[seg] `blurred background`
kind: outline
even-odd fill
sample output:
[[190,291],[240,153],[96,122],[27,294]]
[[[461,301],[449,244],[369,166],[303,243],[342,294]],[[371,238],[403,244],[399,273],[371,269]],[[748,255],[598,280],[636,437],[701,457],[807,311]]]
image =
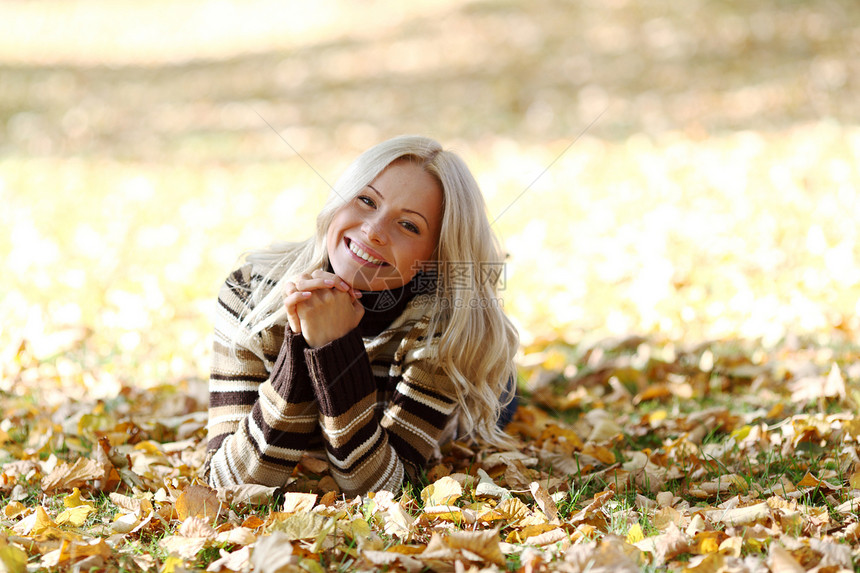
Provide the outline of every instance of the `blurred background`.
[[123,384],[157,385],[207,377],[212,309],[219,285],[244,251],[278,240],[306,238],[331,183],[362,149],[402,132],[431,135],[463,156],[482,185],[497,232],[510,254],[503,303],[520,328],[526,354],[554,341],[577,347],[612,337],[643,335],[686,346],[712,339],[749,339],[768,348],[792,336],[824,344],[854,344],[860,333],[860,7],[856,0],[568,1],[457,0],[276,2],[272,0],[6,1],[0,3],[0,247],[5,276],[0,287],[0,390],[19,391],[22,382],[68,394],[111,395]]

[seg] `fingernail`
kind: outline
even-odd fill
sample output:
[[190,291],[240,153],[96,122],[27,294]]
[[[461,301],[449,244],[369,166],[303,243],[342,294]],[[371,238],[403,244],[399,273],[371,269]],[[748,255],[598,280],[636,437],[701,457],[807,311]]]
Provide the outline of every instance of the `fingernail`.
[[348,285],[343,281],[341,281],[340,286],[344,289],[349,290],[349,285]]
[[330,279],[326,279],[325,281],[324,279],[324,284],[329,285],[327,286],[332,286],[334,285],[334,281]]
[[306,298],[311,296],[312,293],[308,291],[304,291],[303,293],[302,291],[302,296]]

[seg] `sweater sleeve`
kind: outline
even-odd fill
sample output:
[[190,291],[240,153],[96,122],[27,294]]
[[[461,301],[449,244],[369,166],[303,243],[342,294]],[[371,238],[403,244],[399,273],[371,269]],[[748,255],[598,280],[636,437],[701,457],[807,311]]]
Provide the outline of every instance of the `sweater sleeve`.
[[395,389],[381,416],[377,415],[377,389],[367,352],[358,333],[353,331],[345,336],[319,348],[305,350],[313,390],[319,405],[319,421],[326,447],[332,475],[345,494],[353,495],[382,490],[399,492],[406,475],[424,466],[437,449],[440,437],[454,412],[457,401],[449,380],[432,362],[412,356],[410,360],[392,367]]
[[293,334],[287,326],[277,359],[269,372],[265,359],[247,348],[231,349],[230,344],[232,334],[239,325],[239,313],[234,310],[242,292],[238,290],[234,287],[225,287],[219,297],[214,348],[209,386],[210,398],[207,457],[204,472],[211,486],[218,487],[249,483],[280,487],[285,484],[308,445],[318,437],[317,408],[303,354],[306,344],[301,336]]

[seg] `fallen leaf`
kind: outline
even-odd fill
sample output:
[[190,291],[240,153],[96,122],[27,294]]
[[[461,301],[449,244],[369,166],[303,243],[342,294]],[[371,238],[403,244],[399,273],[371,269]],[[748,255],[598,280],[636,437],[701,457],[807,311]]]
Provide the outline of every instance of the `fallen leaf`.
[[235,503],[240,504],[259,505],[271,502],[277,490],[277,487],[270,487],[257,484],[241,484],[225,488],[220,488],[216,491],[218,500],[227,505]]
[[217,492],[208,486],[200,485],[190,485],[178,497],[175,504],[175,508],[178,518],[183,521],[190,517],[202,517],[211,523],[217,518],[221,508],[221,503],[218,498]]
[[262,538],[256,543],[250,559],[253,570],[260,573],[285,573],[289,571],[294,571],[300,561],[300,557],[294,554],[292,539],[286,534],[280,531],[275,531],[270,535]]
[[766,501],[758,504],[726,510],[712,510],[703,512],[706,518],[715,523],[721,523],[727,525],[747,525],[770,517],[770,509]]
[[777,543],[772,543],[770,549],[769,556],[770,566],[772,573],[803,573],[807,570],[798,563],[788,551]]
[[318,497],[316,494],[292,492],[288,492],[284,494],[284,502],[282,510],[285,513],[294,513],[310,511],[314,506]]
[[536,502],[547,518],[551,522],[558,522],[558,511],[555,502],[547,491],[537,482],[533,482],[528,486]]
[[222,571],[245,571],[250,569],[251,563],[251,551],[250,547],[246,546],[229,553],[223,549],[219,549],[220,558],[214,561],[207,566],[206,571],[214,573],[218,573]]
[[334,525],[334,520],[315,513],[304,512],[289,515],[283,519],[279,519],[270,525],[269,531],[283,533],[279,537],[290,541],[302,539],[313,539],[326,532],[332,529]]
[[14,545],[10,545],[4,537],[0,536],[0,569],[5,572],[12,573],[25,573],[27,569],[28,556],[26,552]]
[[499,545],[499,535],[497,530],[486,530],[482,531],[457,531],[450,533],[446,540],[449,547],[456,550],[467,551],[479,557],[479,560],[484,560],[499,566],[504,566],[506,562]]
[[88,482],[104,476],[104,467],[94,460],[87,458],[78,458],[72,465],[65,462],[60,463],[52,472],[41,480],[41,488],[46,493],[53,493],[59,490],[70,489],[82,486]]
[[70,524],[76,527],[80,527],[84,524],[91,513],[95,511],[95,507],[88,505],[78,505],[65,510],[56,516],[56,523],[58,526],[66,524]]
[[629,530],[626,537],[626,542],[634,545],[638,542],[643,540],[645,536],[641,527],[639,523],[635,523]]
[[432,484],[425,487],[421,493],[421,497],[425,504],[431,506],[437,506],[450,505],[460,498],[463,492],[462,486],[455,480],[448,476],[444,476]]

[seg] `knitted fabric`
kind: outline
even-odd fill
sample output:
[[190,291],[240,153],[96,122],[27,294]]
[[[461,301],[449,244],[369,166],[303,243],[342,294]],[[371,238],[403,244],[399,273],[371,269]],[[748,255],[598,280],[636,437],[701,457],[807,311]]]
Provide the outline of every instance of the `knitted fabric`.
[[232,274],[221,290],[218,301],[211,372],[207,462],[203,473],[214,488],[249,483],[284,487],[304,453],[325,450],[331,474],[347,496],[380,490],[399,491],[405,477],[413,478],[436,455],[447,426],[453,425],[458,403],[453,384],[432,358],[439,342],[437,333],[427,338],[429,301],[421,296],[388,309],[394,321],[379,327],[380,313],[372,314],[353,332],[318,348],[311,348],[284,324],[277,324],[253,337],[246,345],[233,348],[231,344],[240,328],[241,319],[252,307],[250,292],[265,279],[252,265],[245,265]]

